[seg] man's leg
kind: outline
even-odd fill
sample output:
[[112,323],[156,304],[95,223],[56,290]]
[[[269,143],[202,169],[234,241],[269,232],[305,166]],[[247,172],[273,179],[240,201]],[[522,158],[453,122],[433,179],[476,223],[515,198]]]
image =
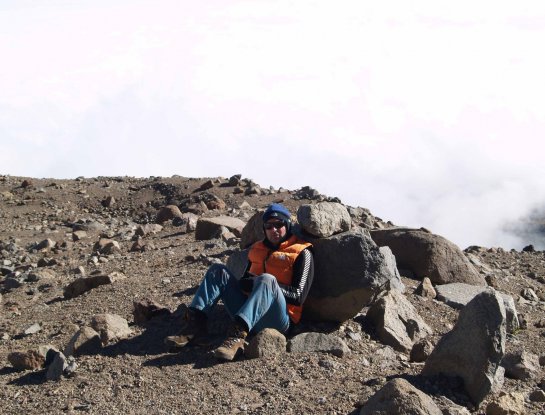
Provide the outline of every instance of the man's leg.
[[235,316],[235,324],[231,329],[223,343],[214,352],[214,356],[222,360],[233,360],[239,351],[243,350],[246,336],[250,330],[257,332],[265,328],[273,328],[285,333],[289,328],[289,318],[284,297],[278,285],[276,278],[268,273],[255,277],[253,289],[248,298],[240,308]]
[[219,300],[221,298],[229,314],[233,317],[247,298],[242,292],[239,286],[238,281],[232,274],[227,267],[221,264],[213,264],[209,268],[194,297],[191,303],[190,308],[201,311],[208,316]]
[[236,279],[224,265],[218,264],[213,264],[208,270],[183,318],[184,322],[178,335],[174,336],[170,336],[165,339],[165,344],[174,350],[181,348],[190,343],[197,345],[205,345],[209,344],[209,339],[207,331],[207,317],[221,297],[232,318],[240,306],[247,299],[240,290]]
[[235,315],[243,320],[251,331],[258,332],[266,328],[273,328],[281,332],[286,332],[289,328],[290,322],[285,299],[282,293],[275,277],[269,274],[263,274],[255,278],[253,289],[248,298]]

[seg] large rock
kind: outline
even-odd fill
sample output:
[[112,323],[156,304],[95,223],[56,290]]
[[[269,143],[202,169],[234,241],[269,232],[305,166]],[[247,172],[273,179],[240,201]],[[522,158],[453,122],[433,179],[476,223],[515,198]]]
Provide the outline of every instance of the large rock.
[[93,317],[91,323],[92,328],[99,333],[101,339],[103,344],[106,344],[112,341],[124,339],[128,337],[132,334],[132,330],[129,328],[127,320],[118,315],[110,314],[100,314]]
[[306,301],[304,311],[305,317],[325,321],[342,322],[351,318],[358,314],[362,308],[372,303],[380,292],[394,288],[402,291],[404,288],[395,264],[395,259],[388,248],[379,248],[370,237],[367,231],[360,228],[352,231],[313,241],[315,265],[315,272],[314,281]]
[[397,378],[390,381],[367,401],[365,405],[361,408],[360,415],[387,415],[404,415],[408,414],[415,415],[442,415],[442,412],[430,397],[413,386],[407,381],[401,378]]
[[392,290],[373,304],[365,315],[376,328],[377,334],[381,342],[392,347],[397,350],[406,353],[410,352],[415,342],[431,334],[432,330],[419,315],[413,305],[406,299],[404,295],[395,290]]
[[215,238],[221,234],[223,227],[234,233],[239,238],[246,223],[237,218],[226,216],[217,216],[219,217],[207,218],[200,218],[197,223],[195,236],[196,240],[206,240]]
[[434,284],[444,284],[456,282],[462,282],[474,285],[486,286],[486,281],[477,271],[463,253],[456,245],[444,238],[422,229],[396,228],[390,228],[371,231],[371,236],[378,246],[389,246],[396,258],[398,268],[411,271],[419,279],[429,277]]
[[506,320],[504,303],[501,297],[494,290],[490,289],[478,295],[461,310],[456,324],[452,330],[442,337],[432,353],[427,360],[422,373],[427,376],[435,375],[440,373],[451,376],[458,376],[463,379],[465,389],[474,403],[479,404],[489,392],[498,392],[503,383],[504,370],[500,365],[505,352],[506,332]]
[[297,219],[303,230],[312,235],[318,237],[328,237],[338,233],[350,230],[351,224],[351,218],[349,213],[345,206],[339,203],[327,202],[320,202],[313,205],[309,204],[301,205],[297,212]]
[[[440,285],[436,287],[437,295],[437,300],[445,302],[448,305],[457,309],[461,309],[466,305],[477,295],[488,289],[489,288],[460,283],[454,283],[450,284]],[[520,328],[517,311],[513,297],[504,293],[499,293],[503,300],[506,311],[507,326],[507,330],[510,334]]]

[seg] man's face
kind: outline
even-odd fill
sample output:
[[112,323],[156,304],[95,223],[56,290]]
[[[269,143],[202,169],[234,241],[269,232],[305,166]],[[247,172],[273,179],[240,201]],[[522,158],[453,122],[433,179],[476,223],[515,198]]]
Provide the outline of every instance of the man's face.
[[286,236],[287,230],[283,221],[273,218],[269,220],[264,224],[265,234],[266,238],[273,244],[275,245],[279,244],[281,240]]

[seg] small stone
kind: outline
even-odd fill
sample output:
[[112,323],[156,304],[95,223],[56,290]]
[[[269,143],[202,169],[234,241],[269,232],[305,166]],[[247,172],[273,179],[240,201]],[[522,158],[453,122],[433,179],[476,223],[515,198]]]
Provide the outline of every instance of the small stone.
[[258,333],[250,342],[250,343],[245,349],[245,356],[248,358],[273,358],[281,355],[286,352],[286,346],[287,342],[285,336],[281,333],[274,329],[266,328]]
[[110,284],[114,282],[114,280],[111,276],[107,275],[95,275],[88,277],[81,277],[75,280],[67,286],[64,290],[64,299],[70,299],[79,296],[90,290],[98,287],[102,285]]
[[39,250],[43,250],[50,249],[56,246],[56,242],[50,239],[45,239],[36,245],[35,249]]
[[42,328],[40,324],[38,323],[34,323],[34,324],[27,328],[24,332],[25,335],[30,335],[38,333]]
[[109,255],[114,253],[116,252],[120,252],[121,249],[119,244],[117,241],[107,238],[100,238],[100,240],[93,245],[93,250],[94,252],[98,252],[105,255]]
[[437,295],[437,293],[433,286],[431,281],[428,277],[424,277],[420,285],[416,288],[415,293],[416,294],[426,298],[434,299]]
[[72,233],[72,239],[74,242],[79,241],[86,238],[87,237],[87,233],[85,231],[81,230],[77,230]]
[[170,315],[170,310],[163,306],[148,298],[145,298],[138,301],[134,301],[133,304],[134,309],[133,312],[134,322],[137,324],[141,324],[145,323],[154,318],[158,317],[162,317]]
[[90,327],[84,326],[78,330],[70,340],[65,348],[64,353],[67,356],[77,356],[85,354],[93,354],[98,352],[101,348],[102,344],[100,336],[95,330]]
[[536,390],[530,393],[529,397],[530,401],[535,402],[545,402],[545,391],[544,391],[540,389],[538,390]]
[[102,206],[105,207],[109,208],[115,205],[116,202],[114,197],[112,196],[107,196],[106,198],[101,201]]
[[8,360],[15,370],[33,370],[42,368],[45,363],[45,357],[35,350],[30,350],[23,352],[17,351],[13,352],[8,355]]
[[92,328],[98,332],[101,338],[103,345],[115,340],[120,340],[128,337],[132,334],[132,330],[129,328],[127,320],[118,315],[110,314],[100,314],[93,317],[91,323]]
[[60,380],[62,376],[64,371],[68,365],[65,355],[59,351],[55,351],[53,355],[53,359],[47,370],[46,375],[46,379],[52,381],[56,381]]

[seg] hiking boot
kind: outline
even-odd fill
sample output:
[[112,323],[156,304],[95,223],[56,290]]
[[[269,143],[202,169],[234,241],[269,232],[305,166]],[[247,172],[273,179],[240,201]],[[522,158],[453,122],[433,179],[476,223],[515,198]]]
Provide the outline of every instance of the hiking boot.
[[164,343],[173,351],[182,348],[187,345],[194,345],[201,346],[208,345],[210,342],[207,330],[207,316],[202,311],[189,308],[187,308],[183,317],[182,318],[183,323],[179,335],[169,336],[164,339]]
[[245,340],[249,333],[240,325],[235,323],[229,330],[226,338],[218,348],[213,351],[213,355],[218,359],[226,361],[230,361],[234,360],[238,353],[244,352]]

